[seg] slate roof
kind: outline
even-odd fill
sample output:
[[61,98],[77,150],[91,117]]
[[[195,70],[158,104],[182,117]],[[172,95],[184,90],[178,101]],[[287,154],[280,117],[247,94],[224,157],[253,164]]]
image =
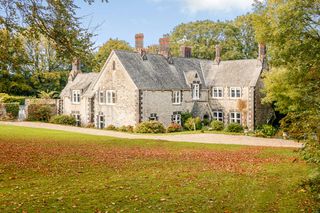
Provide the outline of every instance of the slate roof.
[[[242,60],[222,61],[218,64],[213,60],[206,60],[191,58],[173,57],[173,64],[168,63],[167,59],[163,56],[158,54],[147,54],[147,60],[143,60],[139,53],[120,50],[115,50],[114,52],[117,56],[133,81],[136,85],[138,89],[147,90],[189,90],[192,82],[195,81],[199,81],[204,89],[212,86],[231,87],[231,86],[238,87],[255,86],[258,79],[262,71],[262,63],[256,59]],[[93,88],[94,84],[102,73],[79,73],[72,82],[68,82],[67,86],[63,90],[60,95],[61,97],[66,96],[70,96],[72,90],[82,90],[82,95],[90,97],[94,94]]]
[[202,88],[207,88],[211,86],[237,86],[241,87],[250,86],[255,86],[262,70],[262,63],[256,59],[242,60],[222,61],[218,64],[213,60],[205,60],[190,58],[173,57],[173,64],[169,64],[167,60],[164,56],[156,54],[147,54],[147,60],[142,59],[139,53],[126,51],[116,50],[115,53],[134,82],[139,89],[152,90],[190,89],[190,84],[194,79],[191,77],[196,74],[202,85]]
[[79,73],[73,81],[69,81],[66,86],[62,91],[60,95],[60,97],[70,96],[72,90],[81,90],[83,95],[85,95],[87,91],[89,91],[92,89],[88,89],[97,79],[99,75],[99,73]]

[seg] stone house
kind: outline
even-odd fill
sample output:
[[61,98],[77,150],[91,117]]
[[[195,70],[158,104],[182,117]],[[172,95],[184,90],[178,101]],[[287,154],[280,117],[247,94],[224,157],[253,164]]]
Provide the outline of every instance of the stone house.
[[169,38],[160,38],[160,54],[148,54],[143,47],[143,34],[136,34],[136,52],[113,50],[99,73],[81,73],[80,64],[76,59],[73,64],[68,83],[61,94],[60,109],[61,114],[70,114],[75,116],[79,125],[93,124],[98,128],[103,128],[111,124],[116,126],[129,125],[135,125],[141,121],[152,120],[158,120],[166,126],[173,122],[181,124],[181,112],[191,112],[194,116],[198,116],[202,119],[210,119],[222,120],[225,124],[236,122],[253,129],[258,125],[265,123],[270,116],[271,108],[261,104],[261,95],[260,91],[263,86],[261,78],[265,62],[265,45],[259,45],[259,59],[221,61],[220,55],[220,47],[216,45],[216,58],[212,60],[205,60],[192,58],[191,48],[185,46],[181,47],[181,57],[173,57],[170,53]]

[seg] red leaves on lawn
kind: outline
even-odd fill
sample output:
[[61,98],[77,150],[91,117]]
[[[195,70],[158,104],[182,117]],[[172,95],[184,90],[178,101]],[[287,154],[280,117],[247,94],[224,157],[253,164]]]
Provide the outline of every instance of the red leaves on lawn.
[[181,148],[171,149],[160,147],[142,147],[106,146],[99,144],[65,144],[52,142],[20,141],[16,143],[11,140],[0,142],[0,163],[8,167],[12,166],[20,168],[29,168],[39,170],[50,171],[53,164],[54,165],[62,168],[66,168],[70,165],[76,165],[80,167],[91,165],[106,166],[113,168],[119,168],[135,163],[135,160],[154,160],[162,162],[186,163],[190,165],[195,163],[204,170],[215,170],[240,173],[251,173],[257,171],[262,164],[269,163],[277,163],[283,161],[289,162],[293,159],[286,157],[275,156],[267,157],[261,157],[261,153],[266,148],[256,147],[245,147],[236,151],[195,149],[183,149]]

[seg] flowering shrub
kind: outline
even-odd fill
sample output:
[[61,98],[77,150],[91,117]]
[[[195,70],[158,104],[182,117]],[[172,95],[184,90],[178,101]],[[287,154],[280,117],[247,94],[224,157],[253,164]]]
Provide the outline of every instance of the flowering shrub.
[[171,123],[167,128],[167,132],[169,133],[174,132],[178,132],[182,131],[182,126],[176,123]]
[[109,130],[117,130],[117,128],[113,125],[109,125],[104,129]]
[[133,128],[134,130],[133,126],[130,125],[126,126],[124,125],[118,128],[118,130],[122,132],[133,132]]

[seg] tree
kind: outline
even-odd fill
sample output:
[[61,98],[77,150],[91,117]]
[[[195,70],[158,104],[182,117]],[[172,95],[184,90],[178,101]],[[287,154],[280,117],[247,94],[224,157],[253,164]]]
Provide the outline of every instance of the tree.
[[320,188],[319,184],[320,182],[320,129],[319,125],[320,121],[320,37],[320,0],[309,0],[307,1],[295,0],[286,1],[282,0],[270,0],[262,2],[257,2],[255,6],[254,23],[257,35],[257,39],[268,44],[269,50],[270,72],[265,75],[265,102],[274,104],[277,110],[287,115],[282,121],[281,127],[297,138],[306,138],[306,146],[303,150],[304,156],[308,161],[318,165],[318,173],[310,183],[315,194],[319,200]]
[[192,53],[193,57],[204,59],[213,59],[215,56],[215,45],[220,44],[222,47],[222,59],[226,60],[235,59],[255,58],[257,55],[257,45],[253,28],[251,15],[238,17],[235,21],[219,22],[214,22],[209,20],[192,22],[176,26],[173,30],[170,36],[172,53],[176,56],[180,54],[180,45],[192,46]]
[[126,41],[115,39],[111,39],[111,37],[108,41],[101,46],[95,56],[95,61],[96,59],[97,64],[95,68],[95,71],[99,72],[109,56],[112,50],[126,50],[131,51],[132,49],[132,47]]
[[[90,40],[94,34],[88,32],[88,30],[81,27],[81,23],[79,18],[75,16],[77,7],[73,2],[73,0],[26,0],[0,0],[0,28],[3,28],[10,33],[18,33],[26,37],[32,37],[36,40],[41,36],[43,36],[54,44],[58,57],[71,60],[75,57],[81,58],[82,61],[91,65],[93,43]],[[87,0],[90,4],[92,0]]]

